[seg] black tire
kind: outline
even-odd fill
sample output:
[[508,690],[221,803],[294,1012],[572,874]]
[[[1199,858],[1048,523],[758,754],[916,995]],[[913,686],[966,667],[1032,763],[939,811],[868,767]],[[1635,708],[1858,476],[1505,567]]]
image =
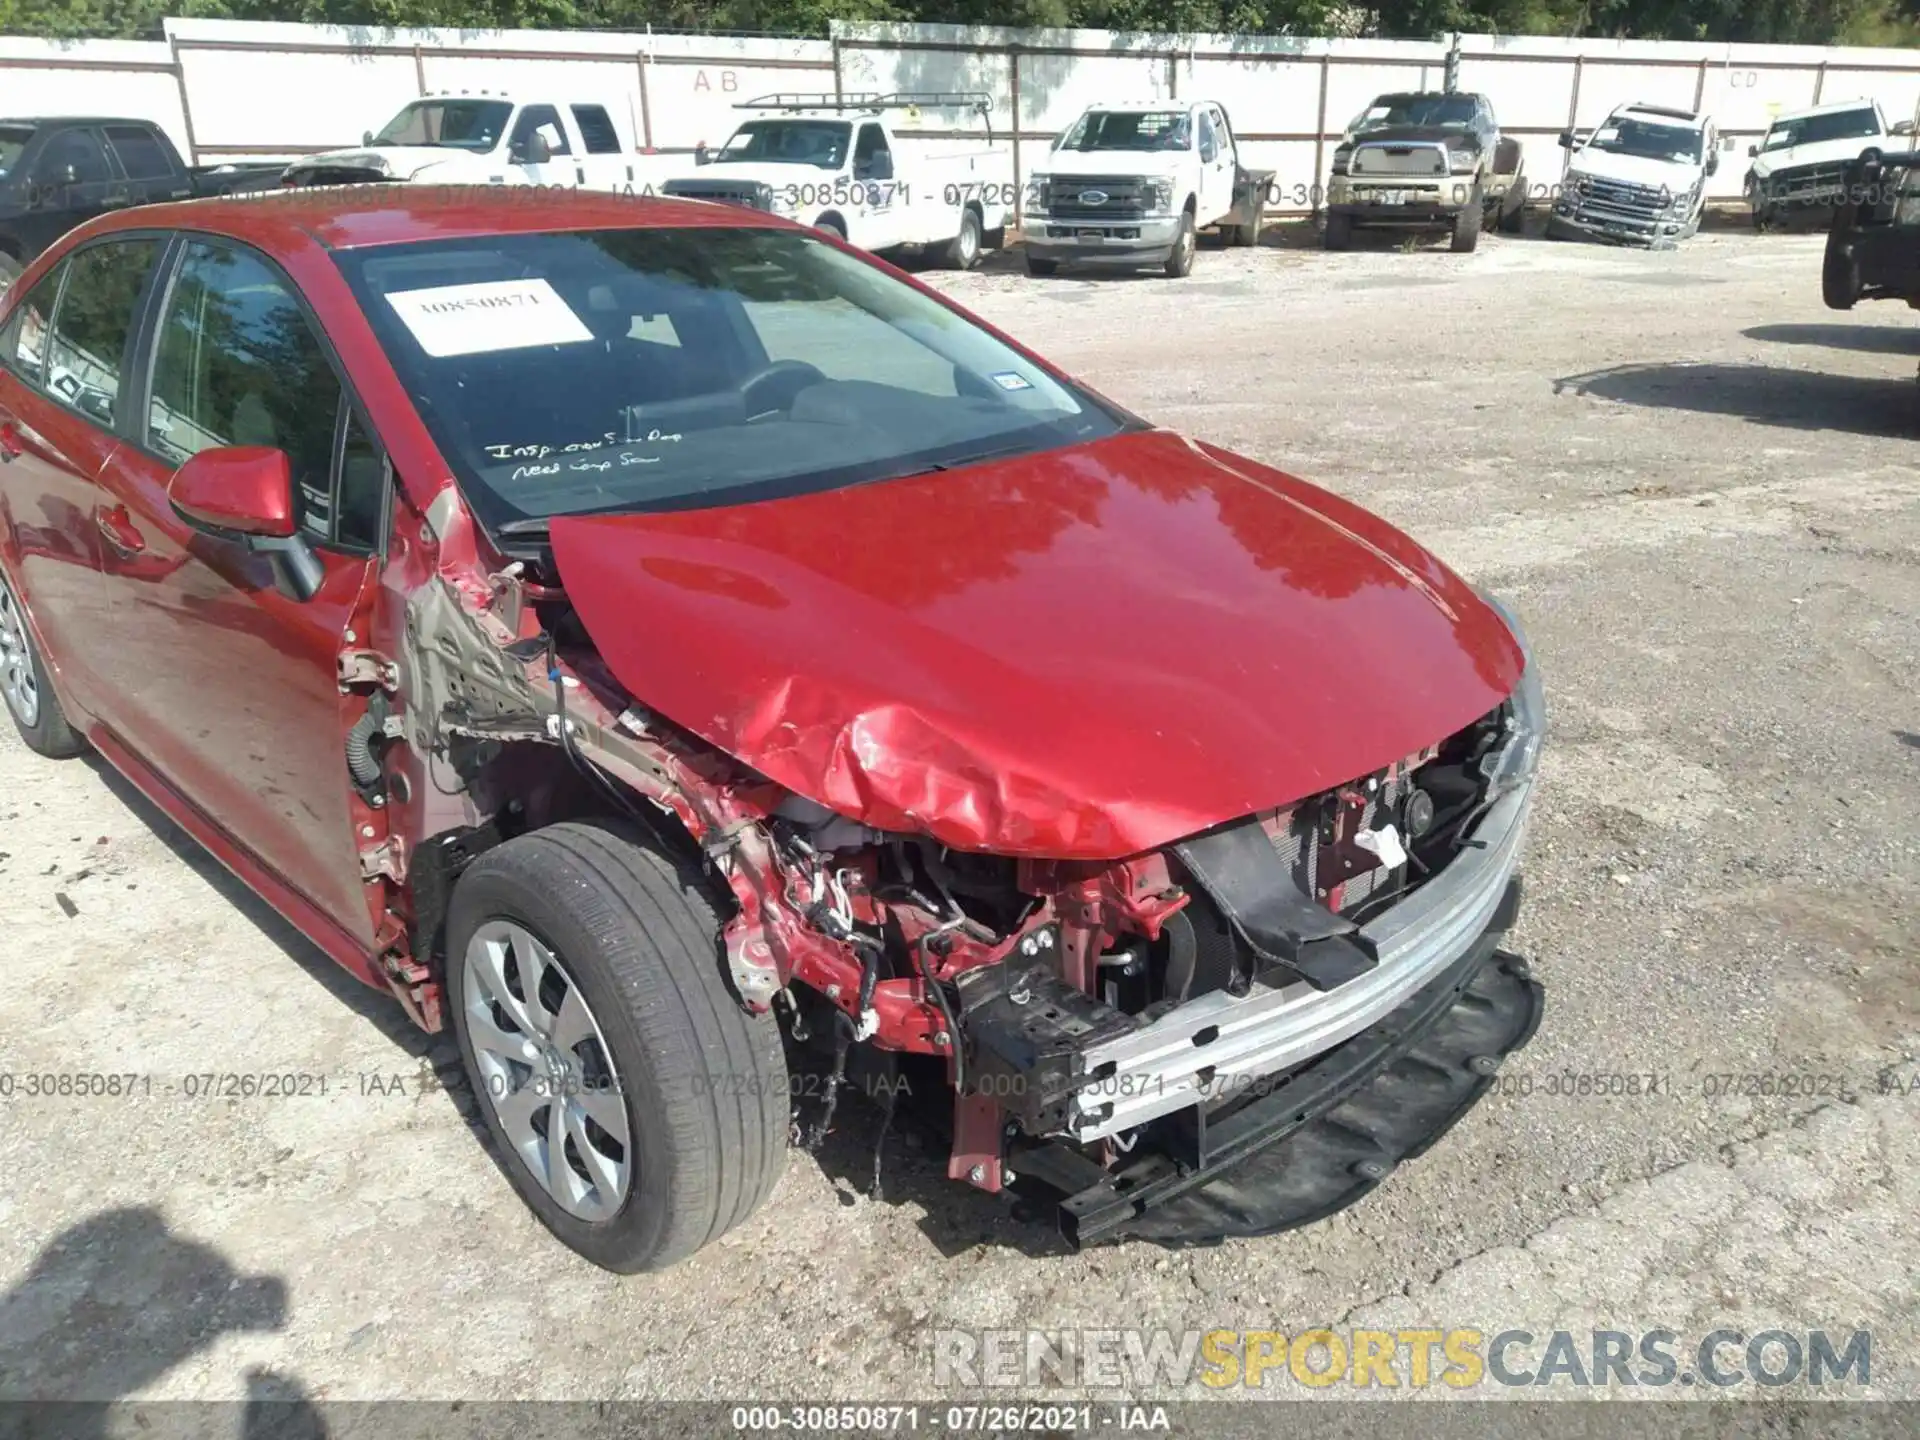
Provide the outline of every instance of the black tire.
[[847,232],[844,222],[836,215],[827,215],[820,218],[815,224],[815,228],[827,233],[842,241],[847,240]]
[[983,228],[980,213],[970,206],[961,211],[961,230],[945,247],[943,262],[947,268],[962,271],[972,270],[979,262],[983,243]]
[[1859,297],[1860,281],[1858,261],[1852,246],[1839,236],[1829,235],[1823,262],[1822,279],[1822,298],[1827,307],[1836,310],[1851,310]]
[[1757,233],[1768,233],[1775,225],[1775,215],[1771,206],[1761,203],[1754,207],[1752,218],[1753,227]]
[[1344,213],[1328,213],[1323,234],[1323,249],[1330,251],[1345,251],[1351,248],[1353,233],[1353,217]]
[[1470,253],[1475,250],[1481,231],[1485,200],[1477,193],[1477,186],[1476,193],[1454,219],[1450,247],[1453,253]]
[[1504,207],[1497,223],[1497,229],[1504,234],[1520,234],[1524,231],[1526,199],[1526,185],[1524,173],[1516,174],[1512,187],[1502,201]]
[[1030,248],[1025,250],[1025,266],[1029,276],[1042,277],[1052,276],[1057,272],[1058,262],[1052,259],[1039,256]]
[[[1231,230],[1231,244],[1240,247],[1256,247],[1259,243],[1263,217],[1260,209],[1256,208],[1253,219],[1247,223],[1234,226]],[[1263,202],[1256,200],[1254,205],[1258,206]]]
[[1169,278],[1183,278],[1189,275],[1193,268],[1197,246],[1197,229],[1193,210],[1189,208],[1182,213],[1180,229],[1177,234],[1172,253],[1164,263],[1164,274]]
[[[783,1170],[789,1127],[789,1096],[783,1047],[774,1016],[747,1014],[724,977],[720,922],[696,864],[667,856],[636,830],[610,822],[562,823],[512,839],[480,856],[458,881],[448,917],[447,990],[462,1058],[497,1157],[522,1198],[557,1238],[593,1263],[617,1273],[657,1271],[682,1260],[744,1221],[767,1199]],[[464,956],[476,930],[494,919],[521,925],[549,948],[578,986],[598,1025],[623,1093],[633,1151],[625,1200],[611,1218],[590,1222],[564,1210],[519,1156],[489,1098],[469,1032]]]
[[[24,607],[17,601],[4,575],[0,575],[0,695],[14,726],[29,749],[47,759],[73,758],[88,748],[86,742],[72,728],[63,711],[27,621]],[[8,682],[17,674],[30,685],[30,699]]]

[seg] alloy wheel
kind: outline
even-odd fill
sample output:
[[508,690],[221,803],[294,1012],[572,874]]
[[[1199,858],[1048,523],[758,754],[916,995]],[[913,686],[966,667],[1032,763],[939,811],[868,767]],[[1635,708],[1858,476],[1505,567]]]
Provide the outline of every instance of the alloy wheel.
[[0,579],[0,693],[4,694],[7,706],[22,727],[30,729],[39,722],[40,700],[33,656],[30,647],[25,617],[4,579]]
[[602,1030],[579,986],[552,949],[524,926],[496,919],[476,929],[463,957],[465,1026],[479,1073],[473,1077],[517,1154],[533,1177],[566,1212],[586,1221],[608,1220],[619,1211],[632,1187],[634,1148],[622,1084]]

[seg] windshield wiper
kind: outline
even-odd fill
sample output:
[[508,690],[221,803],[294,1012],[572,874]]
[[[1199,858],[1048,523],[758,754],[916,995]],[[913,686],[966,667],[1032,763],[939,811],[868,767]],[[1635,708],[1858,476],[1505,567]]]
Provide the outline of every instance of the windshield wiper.
[[529,517],[502,523],[496,527],[500,535],[539,537],[547,535],[549,530],[549,519],[545,517]]

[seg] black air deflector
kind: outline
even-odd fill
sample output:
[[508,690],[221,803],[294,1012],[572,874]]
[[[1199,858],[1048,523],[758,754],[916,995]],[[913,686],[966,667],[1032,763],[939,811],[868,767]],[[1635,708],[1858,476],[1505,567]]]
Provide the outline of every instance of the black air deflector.
[[1226,917],[1241,940],[1266,965],[1292,972],[1319,990],[1330,990],[1365,973],[1378,963],[1377,954],[1354,923],[1330,911],[1303,892],[1259,821],[1251,817],[1173,846],[1175,853]]

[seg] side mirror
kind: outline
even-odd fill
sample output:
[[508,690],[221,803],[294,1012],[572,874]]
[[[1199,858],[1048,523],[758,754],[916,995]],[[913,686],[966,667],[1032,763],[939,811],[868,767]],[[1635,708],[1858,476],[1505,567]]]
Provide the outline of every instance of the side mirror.
[[362,144],[366,147],[371,147],[374,143],[375,138],[374,132],[369,129],[363,132]]
[[694,151],[694,163],[698,166],[703,166],[711,163],[711,155],[707,143],[703,141],[697,144]]
[[1897,136],[1909,136],[1914,134],[1916,129],[1914,121],[1909,120],[1897,122],[1891,127],[1890,134]]
[[1569,130],[1561,132],[1558,138],[1558,143],[1561,148],[1572,149],[1574,145],[1575,139],[1573,132]]
[[193,529],[220,539],[239,542],[252,552],[267,555],[273,567],[276,585],[291,598],[304,602],[315,594],[324,578],[324,567],[296,528],[291,464],[285,451],[264,447],[217,447],[194,454],[175,472],[167,491],[174,512]]
[[1757,157],[1759,150],[1759,146],[1750,144],[1747,152],[1750,158]]
[[1711,151],[1707,157],[1705,167],[1705,175],[1712,176],[1716,174],[1719,167],[1718,151]]
[[888,181],[894,177],[894,167],[891,152],[884,151],[874,155],[864,167],[864,178],[877,181]]
[[515,147],[513,158],[516,163],[535,165],[548,163],[552,157],[552,151],[544,135],[536,129]]

